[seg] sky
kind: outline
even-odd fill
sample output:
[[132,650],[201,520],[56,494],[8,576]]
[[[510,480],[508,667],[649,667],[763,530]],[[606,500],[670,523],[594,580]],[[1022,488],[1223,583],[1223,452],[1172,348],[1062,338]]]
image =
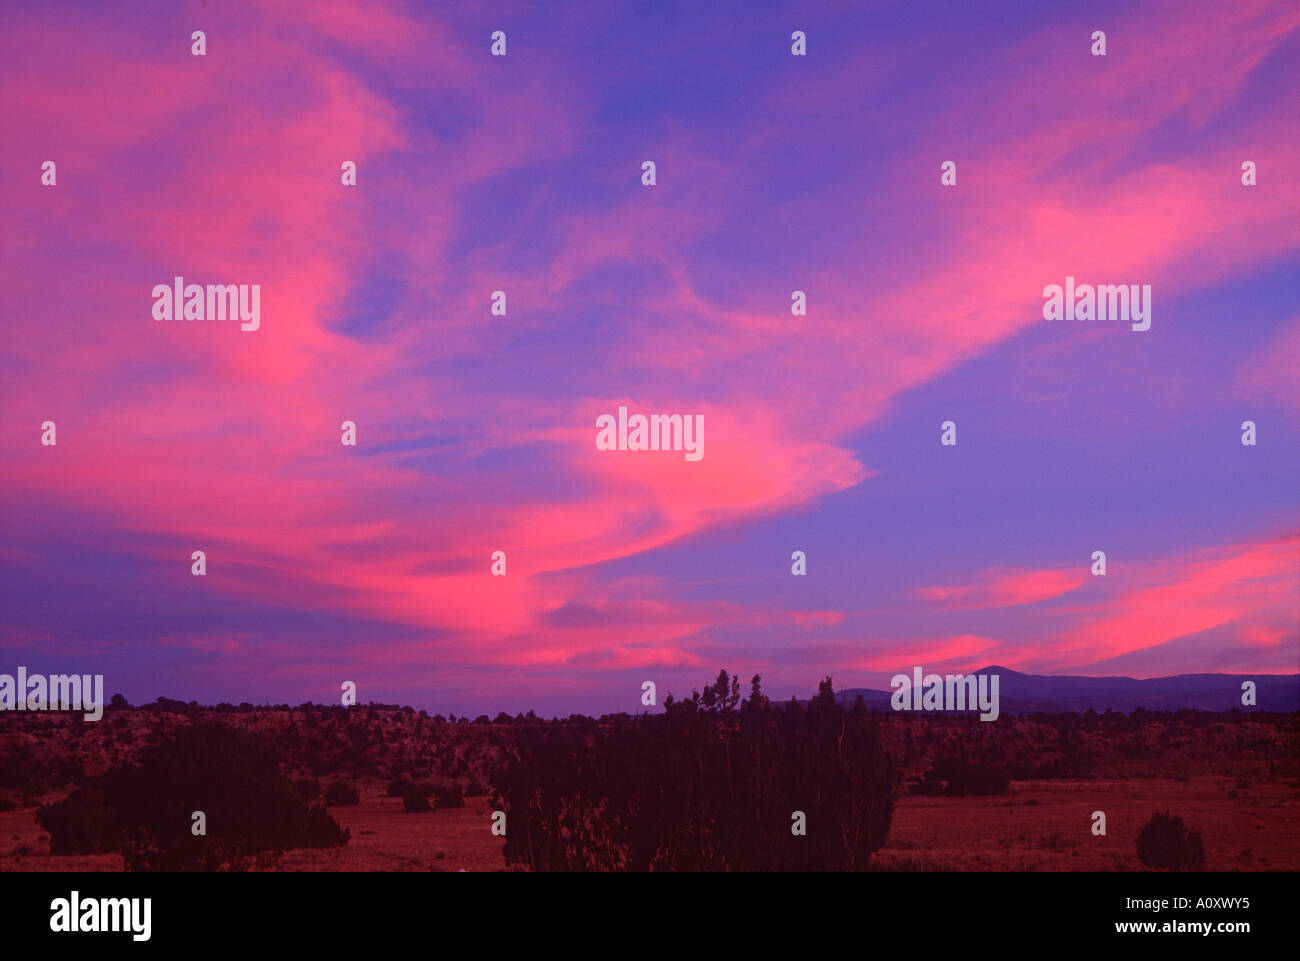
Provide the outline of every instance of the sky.
[[[132,701],[337,702],[345,680],[360,698],[460,714],[638,711],[643,680],[681,696],[728,669],[778,697],[809,696],[828,673],[837,687],[886,688],[893,673],[1003,667],[1050,674],[1295,673],[1300,657],[1300,12],[1293,2],[1184,3],[746,3],[359,3],[3,4],[0,31],[0,672],[97,673]],[[152,289],[181,275],[190,284],[261,284],[260,329],[225,320],[154,320]],[[597,416],[630,412],[703,415],[705,454],[597,450]],[[1151,285],[1151,324],[1043,319],[1044,286],[1081,283]],[[807,316],[791,314],[794,290],[806,292]],[[807,55],[792,55],[792,31],[805,31]],[[191,574],[192,551],[206,552],[206,575]],[[506,33],[506,56],[491,55],[494,30]],[[356,446],[341,444],[342,422],[356,423]]]

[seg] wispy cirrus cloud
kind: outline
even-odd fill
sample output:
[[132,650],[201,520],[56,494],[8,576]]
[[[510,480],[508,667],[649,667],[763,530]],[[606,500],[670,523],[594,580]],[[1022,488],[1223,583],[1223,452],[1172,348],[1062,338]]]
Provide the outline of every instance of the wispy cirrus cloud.
[[[1091,59],[1073,26],[1026,25],[972,56],[922,70],[906,52],[932,42],[925,20],[900,25],[899,48],[840,25],[844,49],[797,65],[759,35],[784,15],[758,8],[738,47],[702,53],[694,35],[590,7],[593,46],[560,15],[524,23],[508,58],[492,60],[474,17],[402,4],[323,4],[301,12],[270,4],[210,12],[208,57],[191,58],[179,13],[137,22],[90,10],[55,26],[41,10],[6,9],[0,47],[5,205],[0,490],[8,505],[5,554],[25,568],[7,599],[19,638],[60,617],[22,598],[76,586],[110,631],[205,656],[202,683],[175,666],[176,682],[237,686],[247,650],[274,652],[275,663],[367,664],[380,684],[392,664],[467,692],[509,688],[524,700],[538,676],[565,673],[583,693],[638,667],[696,673],[722,656],[769,668],[791,684],[838,664],[867,672],[895,659],[1076,665],[1122,656],[1176,634],[1241,627],[1216,644],[1271,651],[1292,623],[1278,608],[1297,588],[1278,572],[1266,589],[1228,562],[1184,562],[1166,584],[1104,595],[1065,627],[993,619],[1056,615],[1088,578],[1042,545],[1042,568],[991,561],[987,545],[915,512],[921,537],[950,543],[953,577],[915,576],[888,605],[889,630],[866,630],[856,583],[881,578],[907,544],[872,544],[831,597],[823,564],[789,587],[787,535],[771,534],[753,563],[703,579],[691,554],[797,516],[812,541],[867,519],[845,515],[847,496],[907,470],[939,475],[866,436],[912,411],[918,395],[1021,338],[1061,337],[1065,349],[1027,353],[1048,368],[1013,372],[1017,385],[1070,376],[1124,391],[1113,365],[1086,346],[1129,331],[1042,329],[1040,289],[1067,274],[1155,284],[1158,315],[1150,339],[1131,348],[1152,383],[1201,382],[1160,350],[1181,323],[1166,303],[1245,280],[1292,249],[1297,127],[1277,123],[1284,96],[1258,93],[1276,58],[1296,44],[1297,15],[1290,4],[1203,5],[1185,17],[1141,5],[1114,22],[1110,56]],[[594,449],[594,417],[622,405],[705,414],[706,459],[605,454]],[[215,323],[153,322],[147,291],[178,273],[198,282],[262,283],[264,327],[253,336]],[[1296,341],[1276,330],[1225,380],[1286,410]],[[75,568],[89,541],[115,559],[125,586]],[[608,38],[628,36],[675,68],[629,59]],[[1265,173],[1250,191],[1236,177],[1245,149]],[[1104,455],[1115,441],[1099,426],[1073,442]],[[162,589],[182,629],[153,617],[148,599]],[[186,570],[195,546],[211,556],[201,591]],[[286,619],[312,617],[316,637],[286,641]],[[34,424],[59,422],[57,450],[34,445]],[[958,162],[959,188],[938,188],[938,162]],[[152,655],[124,655],[122,670],[148,678]],[[39,161],[58,160],[59,186],[39,185]],[[809,317],[789,315],[791,290],[809,292]],[[659,161],[659,185],[640,187],[640,161]],[[341,160],[359,162],[358,187],[340,187]],[[358,448],[337,443],[342,420],[358,423]],[[488,575],[491,551],[508,553],[509,576]],[[1243,550],[1265,569],[1282,555],[1261,546]],[[508,316],[489,315],[488,295],[508,292]],[[198,628],[213,615],[242,620],[227,631]],[[1273,424],[1264,437],[1294,438],[1295,423]],[[1250,518],[1254,531],[1275,518],[1272,505]],[[639,576],[664,557],[668,575]]]
[[1077,568],[1053,570],[1020,570],[999,568],[982,572],[975,582],[959,585],[918,587],[914,593],[919,599],[934,603],[945,610],[970,609],[1024,605],[1059,597],[1076,589],[1086,582],[1089,572]]

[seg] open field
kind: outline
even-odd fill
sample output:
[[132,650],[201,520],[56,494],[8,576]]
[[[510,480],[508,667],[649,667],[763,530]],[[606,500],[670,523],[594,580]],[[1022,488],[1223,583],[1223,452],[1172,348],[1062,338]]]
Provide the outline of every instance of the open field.
[[[874,870],[1146,871],[1136,856],[1136,837],[1153,812],[1171,810],[1202,831],[1206,849],[1205,871],[1296,870],[1300,863],[1300,791],[1294,782],[1261,781],[1245,788],[1234,787],[1238,782],[1224,778],[1200,777],[1184,781],[1157,778],[1104,781],[1014,781],[1007,796],[949,798],[902,797],[896,806],[888,842],[871,861]],[[1105,812],[1107,833],[1103,838],[1091,834],[1092,812]]]
[[[1087,781],[1013,781],[1008,795],[984,797],[899,797],[888,842],[872,861],[872,870],[1039,871],[1143,871],[1134,844],[1143,823],[1157,810],[1172,810],[1203,832],[1207,855],[1206,870],[1296,870],[1300,863],[1300,790],[1293,781],[1242,781],[1210,776],[1181,781],[1161,778]],[[488,798],[468,796],[465,807],[406,814],[399,799],[384,797],[381,782],[366,785],[359,806],[329,808],[333,815],[353,836],[344,848],[295,850],[282,856],[280,871],[491,871],[504,869],[501,839],[491,836]],[[52,856],[34,817],[35,811],[31,808],[0,812],[0,863],[6,871],[122,870],[121,855]],[[1098,838],[1091,833],[1093,810],[1107,813],[1107,836]]]

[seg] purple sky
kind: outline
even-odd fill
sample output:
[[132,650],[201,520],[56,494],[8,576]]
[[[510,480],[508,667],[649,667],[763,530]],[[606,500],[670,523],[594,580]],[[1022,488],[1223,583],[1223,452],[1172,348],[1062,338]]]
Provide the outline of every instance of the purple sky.
[[[886,687],[892,673],[1002,665],[1028,672],[1150,676],[1209,671],[1295,673],[1300,655],[1300,13],[1294,3],[1098,4],[1077,11],[1041,4],[745,4],[558,5],[244,4],[5,5],[0,12],[0,410],[0,671],[95,672],[132,700],[332,702],[349,679],[361,697],[460,714],[637,710],[642,680],[681,694],[726,670],[760,675],[773,696],[810,695],[828,672],[838,687]],[[261,284],[260,330],[227,320],[154,321],[151,289],[180,275],[197,284]],[[704,415],[705,454],[596,450],[596,417],[618,411]],[[1044,286],[1082,283],[1152,285],[1151,329],[1137,332],[1124,320],[1044,321]],[[207,576],[191,576],[191,551],[207,552]],[[507,56],[490,55],[492,31],[507,32]],[[793,290],[807,292],[807,316],[791,316]],[[1089,573],[1094,550],[1107,552],[1106,577]],[[343,420],[357,424],[357,446],[339,443]],[[957,446],[939,444],[945,420],[957,422]],[[791,55],[792,31],[807,33],[807,56]],[[206,56],[191,55],[192,31],[206,31]],[[1106,31],[1107,55],[1091,55],[1093,30]],[[489,573],[495,550],[507,553],[507,576]],[[794,550],[807,553],[807,576],[791,575]],[[345,160],[357,163],[357,186],[340,183]],[[952,160],[958,183],[941,186],[940,164]],[[494,290],[507,293],[506,316],[490,312]],[[57,423],[57,445],[41,444],[43,422]],[[1244,420],[1256,422],[1257,445],[1241,444]]]

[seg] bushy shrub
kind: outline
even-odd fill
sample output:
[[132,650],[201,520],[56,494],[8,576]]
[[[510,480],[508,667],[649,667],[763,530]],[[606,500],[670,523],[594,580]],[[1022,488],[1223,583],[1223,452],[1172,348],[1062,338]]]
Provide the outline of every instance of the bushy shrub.
[[355,806],[359,804],[359,794],[345,781],[340,779],[334,781],[327,787],[324,797],[327,804],[333,806]]
[[413,793],[418,793],[418,786],[410,779],[403,777],[399,777],[389,783],[386,793],[386,797],[396,797],[401,798]]
[[1204,865],[1205,853],[1200,831],[1187,826],[1181,817],[1164,812],[1153,815],[1144,827],[1137,840],[1137,851],[1140,861],[1149,868],[1176,871],[1200,869]]
[[66,799],[38,808],[36,821],[50,836],[51,853],[55,855],[85,854],[121,850],[123,825],[107,805],[104,791],[97,779],[71,792]]
[[399,777],[390,783],[386,792],[388,797],[401,797],[406,813],[419,813],[433,809],[426,798],[433,790],[431,785],[417,783],[405,777]]
[[405,810],[408,813],[417,813],[429,811],[431,807],[427,799],[415,790],[402,796]]
[[346,845],[350,838],[350,829],[342,828],[322,804],[309,808],[308,837],[307,847],[320,848]]
[[454,782],[443,782],[434,786],[434,795],[438,808],[459,808],[465,806],[464,796],[458,784]]
[[[121,850],[128,870],[238,870],[266,863],[286,849],[346,844],[349,836],[322,807],[310,808],[279,767],[279,754],[266,738],[214,722],[180,726],[169,738],[144,749],[135,764],[117,766],[73,791],[65,800],[40,808],[36,820],[50,835],[51,850],[58,855]],[[191,829],[194,811],[205,812],[207,835],[194,836]]]

